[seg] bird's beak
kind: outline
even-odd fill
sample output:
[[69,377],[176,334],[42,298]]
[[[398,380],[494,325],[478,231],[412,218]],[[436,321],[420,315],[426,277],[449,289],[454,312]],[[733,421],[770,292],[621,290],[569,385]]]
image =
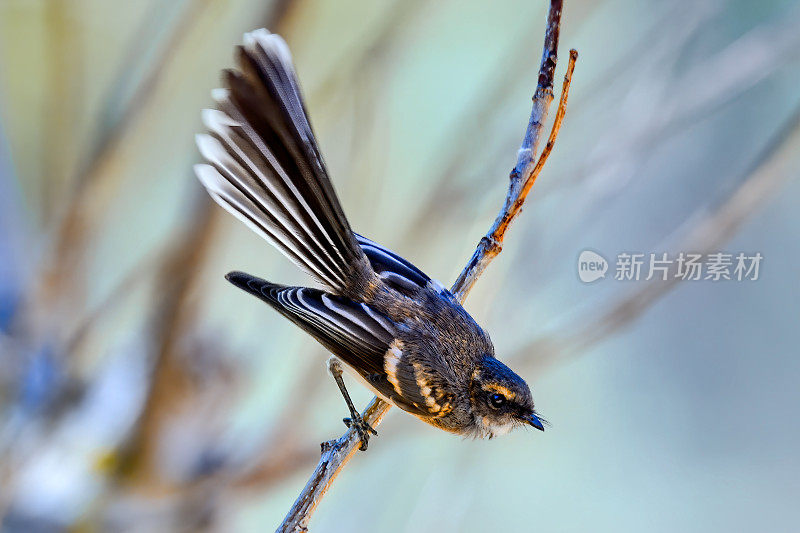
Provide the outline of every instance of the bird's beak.
[[535,428],[541,431],[544,431],[544,425],[540,419],[535,413],[531,413],[524,418],[524,421]]

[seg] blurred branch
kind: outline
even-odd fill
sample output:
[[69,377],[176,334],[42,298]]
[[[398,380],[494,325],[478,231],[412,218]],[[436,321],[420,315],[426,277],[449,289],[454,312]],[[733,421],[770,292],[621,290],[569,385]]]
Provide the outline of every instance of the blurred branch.
[[356,48],[344,56],[343,60],[330,70],[330,74],[326,77],[310,92],[308,100],[312,102],[326,98],[337,93],[336,86],[340,84],[343,79],[349,82],[369,72],[371,63],[376,63],[378,58],[386,57],[403,29],[407,27],[409,19],[419,11],[419,7],[425,4],[419,0],[396,0],[381,18],[382,24],[376,31],[372,32],[373,38],[367,42],[360,42]]
[[[76,176],[76,190],[79,194],[86,186],[92,186],[94,181],[104,176],[101,171],[106,159],[117,150],[125,134],[136,121],[149,100],[155,96],[155,87],[170,63],[174,50],[179,48],[197,22],[204,9],[209,6],[210,0],[188,0],[183,8],[160,51],[154,61],[146,61],[144,67],[146,71],[128,99],[123,96],[129,89],[131,74],[142,69],[136,63],[148,59],[147,48],[153,45],[154,36],[153,31],[165,17],[164,4],[155,4],[131,40],[130,46],[123,56],[118,74],[113,79],[118,80],[104,99],[104,104],[100,113],[100,130],[86,160]],[[76,207],[72,206],[70,212]]]
[[54,210],[69,184],[68,175],[73,162],[76,142],[75,121],[81,114],[80,105],[82,101],[79,97],[86,76],[81,53],[81,32],[77,31],[72,13],[73,8],[66,2],[50,2],[45,11],[47,48],[50,52],[48,58],[50,67],[46,70],[48,77],[48,96],[42,117],[44,134],[43,169],[41,197],[41,220],[45,225],[51,222]]
[[[71,182],[72,188],[63,202],[64,207],[44,255],[42,274],[32,277],[37,281],[30,292],[30,299],[23,308],[26,314],[23,318],[34,331],[39,329],[56,328],[54,316],[76,316],[78,292],[77,287],[82,287],[79,277],[85,257],[86,246],[91,232],[98,219],[98,210],[108,205],[100,198],[106,193],[109,179],[117,175],[108,169],[123,145],[122,141],[142,114],[156,93],[154,87],[169,66],[176,50],[194,26],[203,8],[209,4],[209,0],[191,0],[157,59],[144,76],[131,97],[125,102],[122,111],[115,115],[91,148],[87,159],[80,164],[76,175]],[[132,45],[134,52],[126,56],[136,58],[141,40],[137,34]],[[57,338],[64,334],[64,324],[60,325],[62,331],[45,332],[46,336],[55,336],[60,343],[63,339]],[[110,114],[107,107],[100,115],[106,120]],[[112,95],[107,101],[113,102],[116,98]]]
[[[641,160],[652,151],[654,146],[687,129],[731,102],[786,65],[789,59],[797,56],[800,49],[800,32],[795,31],[800,21],[800,8],[796,8],[771,22],[750,30],[715,54],[705,58],[673,82],[671,87],[664,91],[664,101],[660,103],[654,115],[636,125],[636,130],[623,139],[608,140],[599,152],[583,162],[583,167],[559,183],[559,187],[580,186],[603,169],[618,166],[621,160]],[[670,54],[675,61],[696,35],[696,31],[683,34],[684,46],[674,48]],[[702,31],[705,20],[698,20],[698,29]],[[598,202],[604,204],[606,197],[598,195]],[[663,62],[666,58],[656,58]],[[639,166],[632,163],[631,168]]]
[[[114,313],[129,296],[133,294],[138,286],[150,281],[153,272],[160,270],[164,261],[170,254],[166,251],[170,248],[166,245],[157,252],[147,255],[128,271],[104,296],[100,302],[86,312],[74,329],[66,338],[64,342],[64,352],[69,353],[78,353],[91,332],[99,329],[100,322]],[[168,243],[169,247],[173,243]]]
[[[454,295],[461,301],[465,299],[469,291],[491,260],[499,254],[505,232],[521,210],[528,193],[541,170],[552,148],[565,112],[568,92],[577,52],[571,51],[568,69],[565,77],[558,109],[548,141],[539,158],[535,158],[543,127],[553,96],[553,85],[562,7],[562,0],[552,0],[549,7],[543,52],[536,92],[533,97],[533,108],[516,164],[510,175],[509,189],[505,204],[488,234],[480,242],[475,253],[451,289]],[[349,429],[338,440],[322,443],[322,455],[314,472],[278,529],[282,532],[305,531],[311,516],[339,473],[355,453],[360,441],[355,430]],[[362,414],[363,419],[372,427],[377,427],[390,408],[389,404],[375,396]]]
[[[193,204],[188,226],[176,239],[157,277],[158,305],[152,314],[151,325],[154,358],[150,390],[142,413],[124,454],[119,473],[127,483],[140,489],[164,489],[165,484],[158,474],[157,453],[161,436],[167,421],[174,413],[177,405],[191,397],[192,390],[187,368],[182,360],[181,342],[185,337],[195,311],[191,298],[203,265],[210,255],[214,233],[221,211],[215,207],[207,195],[198,191],[193,197]],[[274,28],[284,19],[288,8],[288,0],[279,0],[271,5],[266,24]]]
[[188,378],[179,357],[179,344],[193,315],[194,308],[188,300],[201,271],[201,266],[208,257],[214,233],[213,229],[219,219],[219,213],[205,196],[197,194],[189,229],[178,237],[158,274],[156,288],[158,304],[151,318],[152,334],[148,335],[153,345],[154,357],[150,390],[142,413],[129,443],[122,464],[127,478],[137,484],[154,486],[159,483],[155,458],[159,434],[162,429],[164,419],[170,415],[175,406],[175,400],[185,395]]
[[[690,215],[691,227],[676,249],[704,253],[713,251],[732,237],[747,218],[758,210],[792,176],[800,149],[800,106],[769,141],[754,161],[736,188],[708,214],[699,220]],[[657,278],[645,283],[611,306],[594,320],[577,320],[561,328],[560,332],[533,340],[519,349],[514,356],[524,361],[526,354],[536,354],[535,364],[540,367],[584,353],[588,348],[611,336],[632,323],[680,282],[680,278],[672,276],[665,281]],[[697,211],[705,212],[709,207],[704,206]]]

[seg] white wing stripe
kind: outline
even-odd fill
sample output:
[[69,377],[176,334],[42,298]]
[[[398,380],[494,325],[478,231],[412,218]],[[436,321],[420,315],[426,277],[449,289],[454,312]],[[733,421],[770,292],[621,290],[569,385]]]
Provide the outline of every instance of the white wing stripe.
[[[303,260],[303,256],[289,240],[282,240],[270,230],[271,224],[256,224],[253,219],[246,215],[254,213],[255,208],[248,199],[226,181],[214,166],[203,164],[195,165],[195,171],[198,177],[216,202],[257,233],[263,237],[291,260],[296,263],[314,277],[324,278],[322,272],[315,266]],[[267,222],[262,218],[260,222]]]
[[[276,189],[274,184],[262,174],[259,168],[231,137],[230,129],[224,123],[236,125],[238,123],[220,110],[214,113],[205,113],[206,126],[225,140],[228,150],[223,147],[219,139],[203,134],[197,136],[197,144],[202,155],[211,162],[230,169],[230,179],[245,187],[252,196],[257,199],[262,208],[280,221],[286,234],[298,236],[307,236],[316,243],[315,247],[308,246],[308,251],[318,262],[320,267],[330,272],[333,278],[343,283],[346,276],[311,231],[296,214],[296,207],[288,203],[282,193]],[[239,163],[229,155],[228,151],[235,153],[249,167],[246,171]],[[256,182],[269,190],[272,194],[272,199],[256,186]],[[296,215],[292,217],[286,217],[285,210]],[[272,203],[277,202],[274,207],[266,204],[267,198]],[[325,257],[318,256],[320,249]],[[284,209],[275,208],[279,203]]]

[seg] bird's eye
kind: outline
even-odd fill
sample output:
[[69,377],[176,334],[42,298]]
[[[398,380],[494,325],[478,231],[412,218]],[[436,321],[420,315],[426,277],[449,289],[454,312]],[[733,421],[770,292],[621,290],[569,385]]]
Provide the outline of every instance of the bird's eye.
[[504,406],[506,402],[506,398],[502,394],[496,393],[489,396],[489,400],[488,402],[491,407],[495,409],[498,409]]

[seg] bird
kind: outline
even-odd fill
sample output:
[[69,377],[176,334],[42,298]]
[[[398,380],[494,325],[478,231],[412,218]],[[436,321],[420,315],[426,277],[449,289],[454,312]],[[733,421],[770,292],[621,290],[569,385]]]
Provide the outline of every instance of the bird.
[[535,410],[531,392],[525,380],[496,358],[492,341],[449,290],[402,257],[352,230],[335,192],[310,123],[289,49],[282,37],[263,29],[246,33],[235,53],[236,68],[223,70],[222,88],[211,91],[217,107],[201,111],[206,131],[195,138],[204,162],[194,166],[194,172],[213,200],[256,232],[324,288],[287,286],[233,270],[225,276],[233,285],[260,299],[321,343],[332,355],[328,366],[346,401],[351,416],[343,421],[357,431],[364,451],[371,435],[378,434],[354,408],[342,378],[342,367],[383,400],[437,428],[466,437],[489,438],[501,435],[518,426],[529,426],[544,431],[543,419]]

